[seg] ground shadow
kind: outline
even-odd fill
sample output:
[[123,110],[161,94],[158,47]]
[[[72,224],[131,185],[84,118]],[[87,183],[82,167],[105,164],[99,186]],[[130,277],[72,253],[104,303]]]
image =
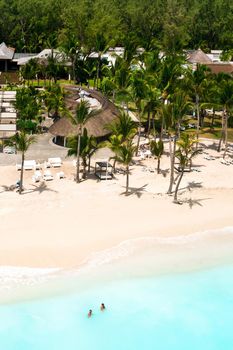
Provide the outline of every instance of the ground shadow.
[[203,151],[205,151],[209,149],[211,150],[215,150],[217,152],[218,147],[218,143],[216,142],[211,143],[213,144],[207,145],[204,143],[200,142],[199,144],[203,149]]
[[9,186],[5,185],[1,185],[1,186],[3,189],[0,193],[7,192],[14,192],[16,189],[15,185],[11,185]]
[[[129,188],[127,196],[134,195],[135,195],[139,198],[141,198],[142,195],[144,195],[142,194],[146,192],[146,187],[149,185],[147,184],[144,185],[138,188],[130,187]],[[126,195],[126,192],[125,191],[120,194],[121,195]]]
[[35,192],[38,192],[40,194],[46,191],[57,193],[59,191],[57,191],[53,189],[49,188],[45,182],[41,182],[41,183],[38,184],[40,185],[34,185],[34,184],[32,185],[34,188],[26,190],[25,192],[25,189],[22,193],[23,195]]
[[193,181],[189,182],[188,183],[188,184],[186,188],[190,191],[193,189],[198,188],[202,188],[203,186],[202,187],[202,182],[198,182]]
[[201,207],[203,206],[202,203],[204,201],[212,199],[210,198],[194,199],[190,198],[189,199],[179,200],[179,204],[188,204],[189,208],[192,209],[195,205],[197,206],[201,206]]
[[161,174],[164,178],[169,174],[170,170],[170,168],[166,168],[168,169],[160,169],[160,173],[158,174]]

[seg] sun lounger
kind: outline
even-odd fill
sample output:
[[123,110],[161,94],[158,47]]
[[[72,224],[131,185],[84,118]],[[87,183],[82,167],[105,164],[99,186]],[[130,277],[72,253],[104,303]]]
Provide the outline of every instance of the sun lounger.
[[225,165],[229,165],[232,163],[222,158],[221,160],[220,158],[220,162]]
[[56,175],[57,178],[60,179],[64,179],[65,177],[65,176],[64,172],[60,171],[62,172],[58,172]]
[[48,163],[50,163],[52,167],[61,167],[62,163],[61,158],[59,157],[55,157],[57,158],[48,158]]
[[42,178],[42,175],[40,171],[35,171],[34,175],[32,177],[33,182],[36,182],[34,183],[39,182],[40,182]]
[[152,154],[150,150],[146,150],[144,153],[145,157],[149,158],[153,155]]
[[51,164],[50,163],[45,161],[44,164],[44,169],[51,168]]
[[35,170],[41,170],[42,169],[42,165],[40,163],[36,163],[35,168]]
[[204,159],[209,160],[215,160],[215,157],[211,156],[205,156]]
[[[35,169],[36,165],[36,161],[34,160],[25,160],[24,163],[24,170],[31,170]],[[17,170],[21,170],[21,164],[16,164],[16,168]]]
[[5,148],[4,146],[3,152],[6,154],[15,154],[16,152],[16,151],[15,147],[6,146]]
[[50,171],[51,170],[46,170],[45,172],[44,170],[43,180],[48,181],[55,179],[54,178]]

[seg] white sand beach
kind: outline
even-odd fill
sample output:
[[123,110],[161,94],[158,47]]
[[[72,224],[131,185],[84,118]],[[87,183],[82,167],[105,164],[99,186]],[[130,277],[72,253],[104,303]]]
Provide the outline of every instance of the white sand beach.
[[[205,154],[199,155],[194,161],[194,167],[199,170],[186,173],[181,186],[180,197],[183,202],[183,206],[174,204],[171,197],[166,194],[169,182],[169,177],[166,173],[169,166],[169,157],[163,156],[161,163],[162,175],[147,170],[156,167],[157,162],[153,159],[147,159],[140,165],[132,165],[130,180],[131,194],[126,198],[124,194],[125,178],[124,174],[117,174],[115,179],[106,181],[98,181],[94,176],[79,184],[73,181],[75,169],[70,161],[65,161],[61,169],[67,175],[65,179],[51,181],[33,184],[32,179],[33,171],[25,171],[25,192],[20,196],[17,192],[6,191],[6,187],[12,185],[19,176],[14,166],[0,166],[0,184],[1,188],[0,199],[1,240],[0,251],[0,266],[16,266],[58,268],[76,268],[93,253],[116,246],[124,241],[140,237],[171,237],[220,228],[233,225],[232,211],[233,195],[233,165],[226,166],[219,161],[222,155],[209,148],[207,152],[216,158],[212,160],[205,160]],[[51,169],[54,175],[59,169]],[[205,141],[205,145],[213,143]]]

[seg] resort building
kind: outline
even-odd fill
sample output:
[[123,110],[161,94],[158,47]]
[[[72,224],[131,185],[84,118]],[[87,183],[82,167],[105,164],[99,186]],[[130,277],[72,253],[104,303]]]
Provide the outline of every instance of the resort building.
[[[68,93],[66,97],[66,105],[71,113],[75,114],[77,104],[81,98],[88,101],[92,108],[99,109],[99,113],[87,121],[85,125],[89,135],[95,136],[100,140],[105,138],[111,133],[106,127],[106,125],[111,123],[119,117],[119,112],[115,105],[100,93],[99,91],[86,89],[80,90],[78,88],[70,87],[65,87]],[[54,136],[54,143],[64,146],[66,145],[66,138],[69,136],[78,134],[78,127],[73,125],[69,119],[63,116],[62,118],[54,122],[54,124],[49,128],[49,132]]]
[[225,62],[221,61],[220,56],[222,52],[221,50],[214,50],[209,54],[205,54],[200,48],[197,50],[193,50],[187,51],[187,62],[191,64],[194,71],[196,68],[197,64],[200,64],[205,65],[210,69],[212,73],[216,74],[220,73],[233,74],[233,62]]
[[16,133],[16,120],[17,116],[16,111],[13,105],[14,102],[16,97],[16,91],[0,91],[0,140],[3,139],[3,140],[8,138],[12,136]]

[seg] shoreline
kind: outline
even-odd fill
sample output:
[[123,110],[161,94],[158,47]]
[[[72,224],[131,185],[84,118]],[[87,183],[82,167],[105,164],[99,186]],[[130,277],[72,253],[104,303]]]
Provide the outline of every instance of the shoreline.
[[233,265],[233,259],[232,255],[233,245],[233,227],[223,227],[225,228],[193,233],[186,235],[173,236],[141,237],[134,239],[125,241],[114,247],[101,251],[97,252],[92,255],[76,268],[33,268],[22,266],[15,267],[11,266],[0,266],[0,304],[15,303],[52,297],[58,297],[64,295],[77,293],[84,290],[97,287],[103,284],[108,284],[120,280],[140,278],[153,278],[157,276],[166,275],[188,274],[211,269],[221,266]]
[[[96,195],[95,201],[90,203],[89,197],[82,194],[82,202],[76,203],[72,196],[65,202],[53,198],[50,205],[44,206],[44,198],[40,197],[33,205],[36,210],[31,210],[33,195],[31,193],[29,200],[22,198],[24,203],[22,208],[18,197],[10,201],[12,206],[6,207],[0,210],[1,230],[0,265],[55,268],[74,268],[78,266],[91,254],[117,245],[126,240],[146,236],[157,236],[172,237],[189,234],[201,231],[211,230],[233,225],[231,206],[233,201],[233,190],[226,189],[208,190],[196,190],[192,195],[194,202],[196,197],[205,196],[205,192],[211,199],[206,206],[195,206],[192,210],[186,205],[180,206],[174,205],[167,196],[157,196],[150,195],[139,199],[133,198],[125,198],[118,196],[113,200],[113,195],[108,196],[104,193]],[[20,205],[16,211],[12,209],[14,200]],[[77,191],[74,196],[81,194]],[[82,215],[78,216],[81,211]],[[40,215],[43,219],[41,222]]]
[[[118,173],[113,180],[105,181],[99,181],[92,176],[87,180],[77,184],[73,181],[75,170],[71,162],[66,161],[59,170],[51,169],[55,179],[50,182],[32,183],[33,172],[25,170],[25,192],[20,196],[17,192],[6,191],[6,186],[12,185],[19,175],[13,166],[0,167],[0,215],[1,225],[0,266],[36,268],[57,268],[67,271],[76,270],[88,259],[104,251],[110,250],[126,242],[140,241],[141,237],[149,237],[152,241],[158,239],[173,241],[192,234],[196,237],[205,231],[220,230],[224,227],[233,226],[232,210],[233,196],[233,165],[228,166],[223,165],[213,148],[208,149],[209,154],[215,156],[215,160],[211,161],[205,159],[204,153],[197,156],[194,166],[200,171],[185,174],[179,193],[179,197],[184,205],[177,205],[173,203],[173,198],[166,194],[169,180],[166,174],[170,159],[166,155],[162,158],[161,167],[164,173],[159,175],[155,172],[145,171],[145,169],[155,168],[157,163],[155,159],[147,159],[139,165],[132,166],[130,180],[130,193],[129,197],[124,197],[125,183],[125,176]],[[233,249],[233,236],[225,240],[221,234],[213,238],[213,246],[219,247],[227,243],[232,253]],[[172,266],[169,249],[161,249],[155,243],[155,255],[162,253],[164,258]],[[182,252],[182,245],[174,244],[174,250],[180,256],[184,255],[184,265],[189,264],[189,256]],[[203,265],[209,253],[208,243],[203,243],[201,263]],[[61,180],[56,178],[56,172],[61,170],[65,173],[66,178]],[[158,267],[162,260],[157,260]],[[137,255],[140,261],[140,251]]]

